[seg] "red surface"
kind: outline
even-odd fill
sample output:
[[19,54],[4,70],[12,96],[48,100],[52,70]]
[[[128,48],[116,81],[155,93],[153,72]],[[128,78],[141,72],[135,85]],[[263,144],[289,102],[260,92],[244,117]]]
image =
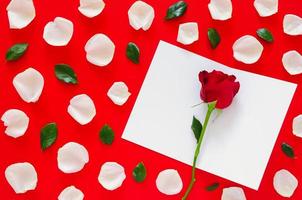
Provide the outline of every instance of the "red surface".
[[[253,0],[233,0],[233,16],[231,20],[222,22],[212,20],[207,8],[208,1],[194,0],[187,0],[189,5],[186,15],[176,20],[167,22],[163,20],[167,8],[175,0],[145,0],[155,8],[156,16],[149,32],[136,31],[129,26],[127,14],[128,9],[134,1],[130,0],[107,0],[105,10],[97,17],[93,19],[86,18],[77,11],[78,0],[35,0],[37,16],[34,21],[26,28],[22,30],[10,30],[5,10],[9,0],[1,0],[0,5],[0,100],[0,115],[8,109],[17,108],[26,112],[30,118],[29,128],[25,136],[18,139],[12,139],[4,134],[4,127],[0,125],[0,148],[1,152],[0,173],[0,199],[11,200],[49,200],[56,199],[61,190],[72,184],[81,189],[88,200],[104,199],[180,199],[182,194],[169,197],[158,192],[155,185],[155,180],[159,171],[168,168],[174,168],[178,170],[186,187],[190,178],[191,167],[126,141],[120,138],[158,43],[160,39],[177,45],[235,68],[241,69],[297,83],[302,82],[302,75],[290,76],[284,69],[281,62],[282,54],[288,50],[295,49],[302,53],[302,37],[293,37],[285,35],[282,28],[282,21],[285,13],[302,14],[302,5],[301,0],[280,0],[279,10],[278,14],[267,18],[260,18],[252,5]],[[273,176],[276,171],[282,168],[288,169],[302,182],[302,149],[301,140],[293,135],[291,131],[292,119],[297,115],[302,113],[302,89],[299,85],[290,107],[259,190],[255,191],[244,187],[248,200],[265,199],[279,200],[284,199],[275,193],[272,184]],[[276,41],[272,44],[263,43],[265,49],[260,61],[252,65],[245,65],[234,60],[232,54],[232,43],[241,36],[247,34],[255,35],[255,31],[263,26],[271,29]],[[4,170],[11,163],[27,161],[33,163],[39,175],[38,185],[36,190],[17,196],[4,178]],[[34,104],[28,104],[21,100],[13,87],[12,82],[13,76],[31,66],[42,72],[45,79],[45,86],[42,94],[38,102]],[[90,153],[90,161],[81,172],[73,174],[64,174],[58,170],[56,159],[58,148],[70,141],[75,141],[84,145]],[[105,68],[99,68],[88,63],[85,57],[84,46],[87,40],[96,33],[105,33],[113,40],[116,46],[116,50],[113,62]],[[73,21],[75,31],[72,39],[67,47],[54,47],[47,45],[42,36],[44,26],[48,21],[52,20],[57,16],[62,16]],[[202,171],[198,170],[196,184],[189,199],[220,199],[222,188],[237,185],[233,183]],[[81,126],[70,117],[66,111],[70,98],[81,93],[86,93],[94,100],[97,110],[97,115],[91,123],[85,126]],[[127,178],[122,187],[113,192],[107,191],[98,183],[97,178],[101,165],[107,161],[116,161],[123,165],[126,170]],[[176,42],[178,23],[193,21],[199,22],[200,40],[192,45],[184,47]],[[108,89],[114,81],[125,81],[133,95],[125,105],[121,107],[116,106],[107,98],[106,93]],[[45,152],[40,151],[39,134],[41,127],[49,122],[57,122],[59,129],[59,136],[55,144]],[[54,65],[61,62],[70,64],[75,70],[80,82],[77,86],[67,85],[58,81],[54,75]],[[28,42],[30,46],[26,55],[17,62],[7,63],[4,59],[5,52],[13,44],[19,42]],[[112,146],[106,146],[101,143],[98,137],[98,132],[104,123],[110,124],[116,133],[116,139]],[[141,63],[137,65],[132,64],[125,56],[125,47],[130,40],[138,44],[141,50]],[[148,171],[148,177],[144,183],[138,184],[131,178],[131,171],[140,160],[144,162]],[[208,27],[216,27],[222,37],[221,43],[216,50],[211,50],[206,34]],[[280,144],[285,141],[294,146],[298,159],[289,159],[280,151]],[[221,187],[213,192],[206,192],[203,187],[217,181],[221,183]],[[291,199],[302,199],[302,186],[300,185]]]

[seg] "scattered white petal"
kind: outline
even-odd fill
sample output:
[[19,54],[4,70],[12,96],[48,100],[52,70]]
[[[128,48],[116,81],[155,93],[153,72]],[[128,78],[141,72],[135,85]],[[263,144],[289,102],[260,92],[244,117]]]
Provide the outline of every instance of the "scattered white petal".
[[232,16],[232,4],[231,0],[211,0],[209,4],[208,3],[208,8],[212,17],[212,19],[217,20],[227,20],[231,18]]
[[72,37],[73,33],[73,24],[71,21],[61,17],[57,17],[52,21],[48,22],[44,28],[43,37],[46,42],[50,45],[55,46],[65,46],[68,44]]
[[177,170],[171,169],[167,169],[162,171],[158,174],[156,181],[156,183],[157,189],[162,193],[168,195],[173,195],[177,194],[182,190],[183,186],[183,184],[180,176]]
[[177,40],[179,42],[185,45],[187,45],[191,44],[199,39],[199,35],[198,24],[194,22],[190,22],[188,23],[184,23],[179,25]]
[[136,1],[130,8],[128,11],[129,22],[132,27],[136,30],[138,30],[142,28],[145,32],[147,30],[151,27],[154,17],[155,17],[155,13],[153,7],[146,3],[142,1]]
[[4,123],[4,127],[5,125],[7,127],[5,131],[5,133],[9,136],[14,137],[12,138],[17,138],[24,135],[28,127],[29,122],[29,118],[28,117],[23,111],[15,109],[9,109],[11,110],[7,110],[2,116],[1,119]]
[[35,17],[36,16],[35,9],[34,5],[33,0],[11,0],[9,4],[6,9],[9,21],[10,28],[13,29],[21,29],[25,27],[31,23]]
[[109,190],[114,190],[120,187],[125,179],[126,177],[124,169],[121,165],[115,162],[107,162],[102,165],[98,178],[99,183],[106,189]]
[[114,54],[115,50],[115,46],[113,42],[111,41],[109,37],[103,34],[96,34],[88,40],[85,46],[86,56],[87,60],[91,63],[98,66],[102,67],[107,65],[112,61]]
[[77,143],[73,142],[69,142],[62,147],[58,150],[58,155],[57,159],[58,163],[58,167],[62,172],[67,173],[75,173],[81,171],[85,165],[89,160],[89,156],[88,152],[85,147]]
[[293,119],[292,129],[293,127],[293,134],[299,137],[302,137],[302,114],[297,116]]
[[228,188],[224,188],[223,191],[222,195],[221,200],[246,200],[245,194],[242,188],[236,187],[230,187]]
[[294,175],[293,175],[288,171],[284,169],[281,170],[277,172],[276,173],[274,177],[273,184],[275,189],[278,194],[284,197],[291,197],[295,191],[298,185],[298,181]]
[[74,119],[75,120],[82,125],[88,124],[94,118],[96,114],[96,109],[93,101],[89,96],[85,94],[81,94],[81,95],[74,96],[70,101],[70,103],[68,107],[68,112]]
[[302,72],[302,55],[300,54],[296,51],[292,50],[293,51],[289,51],[284,54],[283,55],[282,59],[283,65],[286,70],[289,74],[294,75],[301,74]]
[[16,75],[13,80],[13,84],[16,90],[22,99],[27,103],[39,101],[38,100],[42,92],[44,85],[44,79],[42,75],[36,70],[32,68],[29,68],[24,71]]
[[84,195],[81,190],[80,190],[73,186],[68,186],[70,187],[66,187],[60,194],[58,198],[58,200],[82,200],[84,199]]
[[258,61],[261,56],[263,49],[263,47],[259,41],[254,37],[250,35],[245,35],[238,39],[233,45],[233,55],[235,59],[242,62],[246,64],[252,64]]
[[15,192],[19,194],[20,193],[24,193],[30,190],[34,190],[36,188],[37,182],[38,180],[36,171],[34,167],[34,166],[27,162],[23,162],[25,163],[16,163],[11,165],[7,167],[5,171],[5,175],[6,179]]
[[278,0],[255,0],[254,2],[254,6],[256,9],[258,13],[261,17],[267,17],[277,13],[278,11]]
[[110,88],[107,93],[107,96],[111,99],[114,104],[121,106],[126,103],[126,102],[131,94],[128,90],[128,89],[127,85],[123,82],[115,82]]
[[78,9],[83,15],[87,17],[92,18],[100,14],[103,10],[105,6],[105,4],[103,0],[80,0],[80,7],[79,5]]
[[302,18],[296,15],[290,14],[288,14],[284,16],[283,23],[283,29],[286,34],[295,36],[296,35],[302,35]]

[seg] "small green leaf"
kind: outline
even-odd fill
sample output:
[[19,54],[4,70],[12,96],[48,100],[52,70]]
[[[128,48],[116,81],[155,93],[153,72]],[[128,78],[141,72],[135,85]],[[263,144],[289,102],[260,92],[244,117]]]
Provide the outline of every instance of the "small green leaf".
[[126,54],[129,60],[130,59],[133,63],[137,64],[139,63],[139,59],[140,53],[138,46],[135,43],[129,42],[127,46],[126,53]]
[[146,176],[146,169],[143,163],[144,162],[139,162],[141,163],[138,163],[136,167],[134,169],[132,174],[136,182],[143,182],[145,180]]
[[219,186],[220,184],[216,182],[217,183],[214,183],[206,187],[207,192],[208,191],[212,191],[216,190]]
[[197,141],[198,142],[202,129],[202,125],[200,121],[194,116],[193,115],[193,119],[192,123],[191,128],[194,134]]
[[271,33],[268,29],[264,28],[261,28],[257,30],[257,35],[264,40],[268,42],[273,42],[273,37]]
[[28,47],[28,44],[26,43],[18,43],[20,44],[16,44],[9,48],[6,54],[6,60],[9,61],[14,61],[19,59],[26,51]]
[[101,140],[104,144],[108,144],[108,145],[112,144],[112,143],[114,139],[114,133],[110,126],[106,124],[102,127],[102,128],[100,132],[99,136]]
[[294,158],[295,156],[294,150],[293,149],[291,145],[290,147],[290,145],[286,143],[282,143],[281,147],[283,152],[284,152],[285,155],[291,158]]
[[57,133],[58,131],[56,123],[48,123],[50,124],[46,124],[41,130],[40,135],[40,142],[42,150],[44,150],[51,146],[56,140],[57,138]]
[[77,77],[74,71],[69,65],[65,64],[59,64],[55,65],[55,74],[57,78],[58,79],[66,83],[77,84],[78,82]]
[[220,36],[216,29],[212,28],[209,28],[208,31],[208,38],[210,42],[212,48],[215,49],[218,45],[219,44],[221,39],[220,40]]
[[183,15],[187,9],[187,3],[184,1],[179,1],[175,3],[168,8],[165,19],[168,20],[169,20],[179,17]]

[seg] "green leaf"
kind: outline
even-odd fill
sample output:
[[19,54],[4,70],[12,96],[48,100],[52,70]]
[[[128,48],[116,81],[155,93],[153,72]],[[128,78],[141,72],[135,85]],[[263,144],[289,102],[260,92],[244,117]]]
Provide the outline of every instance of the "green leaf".
[[9,61],[14,61],[19,59],[26,51],[28,47],[28,44],[26,43],[18,43],[20,44],[16,44],[9,48],[7,52],[6,53],[6,60]]
[[146,169],[143,163],[144,162],[139,162],[141,163],[138,163],[136,167],[133,169],[133,173],[132,174],[136,182],[143,182],[145,180],[146,176]]
[[44,150],[51,146],[56,140],[57,138],[57,133],[58,131],[56,123],[48,123],[50,124],[46,124],[41,130],[40,135],[40,140],[41,148]]
[[208,191],[212,191],[216,190],[219,186],[220,184],[216,182],[217,183],[214,183],[206,187],[207,192]]
[[221,41],[220,36],[216,29],[212,28],[209,28],[208,31],[208,38],[210,42],[212,48],[215,49],[218,45],[220,42]]
[[77,84],[78,82],[77,77],[74,71],[69,65],[65,64],[59,64],[55,65],[55,74],[57,78],[58,79],[66,83]]
[[198,142],[202,129],[202,125],[200,121],[194,116],[193,115],[193,119],[192,123],[191,128],[194,134],[197,141]]
[[165,19],[168,20],[169,20],[179,17],[183,15],[187,9],[187,3],[184,1],[179,1],[175,3],[168,8]]
[[273,42],[273,37],[272,33],[267,29],[265,28],[261,28],[257,30],[257,35],[264,40],[268,42]]
[[108,144],[108,145],[112,144],[112,143],[114,139],[114,133],[110,126],[106,124],[102,127],[102,128],[100,132],[99,136],[101,140],[104,144]]
[[294,150],[293,149],[291,145],[290,147],[290,145],[286,143],[282,143],[281,147],[283,152],[284,152],[285,155],[291,158],[294,158],[295,156]]
[[129,42],[127,46],[126,52],[127,58],[131,60],[133,63],[137,64],[139,63],[139,59],[140,53],[138,46],[135,43]]

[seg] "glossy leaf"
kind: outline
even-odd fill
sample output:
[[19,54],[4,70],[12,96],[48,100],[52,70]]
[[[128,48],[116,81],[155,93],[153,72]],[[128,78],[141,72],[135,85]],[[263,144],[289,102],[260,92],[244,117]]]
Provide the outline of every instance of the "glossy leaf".
[[216,190],[219,186],[220,184],[216,182],[217,183],[214,183],[206,187],[207,192],[208,191],[212,191]]
[[57,78],[58,79],[66,83],[77,84],[78,82],[77,77],[74,71],[69,65],[65,64],[59,64],[55,65],[55,74]]
[[114,137],[114,133],[110,126],[106,124],[106,125],[103,126],[100,132],[99,136],[101,140],[104,144],[108,144],[109,145],[113,143]]
[[221,40],[220,36],[216,29],[212,28],[209,28],[208,31],[208,38],[210,42],[212,48],[215,49],[219,44]]
[[285,155],[291,158],[294,158],[295,156],[294,150],[293,149],[291,145],[290,147],[290,145],[286,143],[282,143],[281,147],[283,152],[284,152]]
[[200,121],[196,118],[194,117],[196,116],[193,116],[193,120],[192,123],[191,128],[197,141],[198,142],[202,129],[202,125]]
[[273,36],[269,30],[265,28],[262,28],[257,30],[257,35],[264,40],[268,42],[273,42]]
[[20,44],[16,44],[9,48],[6,54],[6,60],[9,61],[14,61],[19,59],[26,51],[28,47],[28,44],[26,43],[18,43]]
[[139,59],[140,53],[138,46],[135,43],[129,42],[127,46],[126,54],[128,59],[130,59],[133,63],[137,64],[139,63]]
[[56,123],[48,123],[50,124],[46,124],[41,130],[40,135],[40,140],[41,148],[44,150],[51,146],[56,140],[57,139],[57,135],[58,131]]
[[181,16],[186,12],[187,8],[187,3],[184,1],[179,1],[175,3],[168,8],[165,19],[168,20],[170,20]]
[[143,182],[145,180],[146,176],[146,169],[143,163],[144,162],[139,162],[141,163],[138,163],[136,167],[134,169],[132,174],[136,182]]

